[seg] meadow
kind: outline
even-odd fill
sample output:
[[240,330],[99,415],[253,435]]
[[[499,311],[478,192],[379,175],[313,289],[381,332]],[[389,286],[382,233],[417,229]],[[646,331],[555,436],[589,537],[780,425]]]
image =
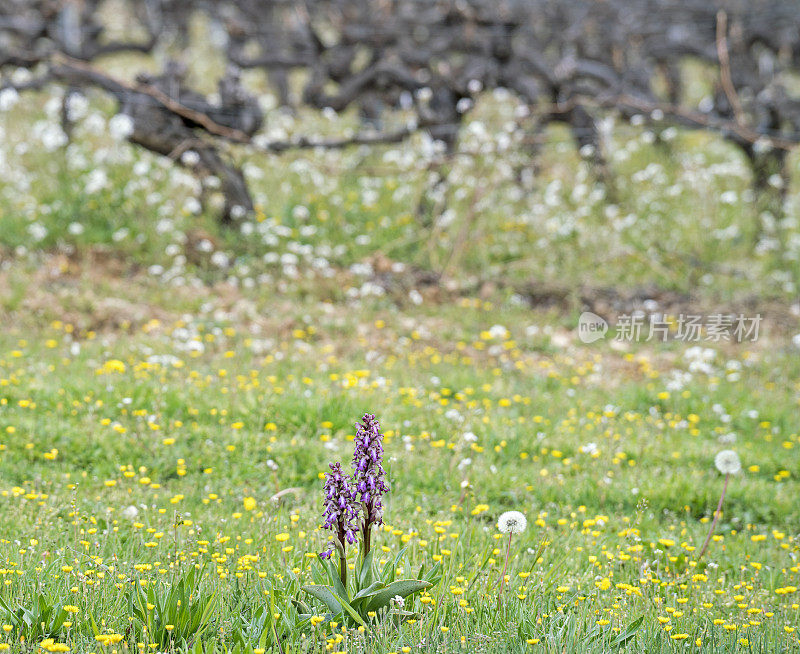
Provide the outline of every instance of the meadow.
[[[501,92],[486,98],[464,129],[461,155],[445,159],[423,135],[383,148],[265,155],[238,153],[259,206],[256,216],[226,229],[196,200],[197,182],[178,167],[108,135],[113,108],[100,97],[75,100],[76,127],[70,143],[59,133],[57,90],[5,102],[0,125],[0,652],[259,652],[800,652],[800,492],[798,292],[800,243],[797,191],[789,190],[783,219],[754,214],[747,167],[734,148],[707,134],[609,121],[606,139],[615,188],[602,184],[558,127],[545,131],[535,176],[519,128],[507,128],[515,103]],[[367,412],[381,420],[388,484],[383,525],[373,533],[374,564],[388,579],[432,575],[430,585],[393,607],[361,617],[331,610],[301,587],[324,582],[323,477],[331,461],[350,467],[356,423]],[[679,314],[738,312],[764,317],[756,342],[617,339],[582,344],[575,329],[583,306],[613,316],[629,313],[643,301],[669,316],[674,335]],[[435,164],[448,168],[447,205],[428,223],[415,211]],[[321,118],[274,112],[268,129],[287,135],[311,121],[321,134],[353,126],[356,117]],[[736,450],[743,468],[730,478],[722,513],[705,555],[698,557],[725,482],[713,461],[720,450]],[[509,538],[497,526],[506,511],[523,512],[528,527]],[[349,548],[351,596],[360,570],[356,548]]]

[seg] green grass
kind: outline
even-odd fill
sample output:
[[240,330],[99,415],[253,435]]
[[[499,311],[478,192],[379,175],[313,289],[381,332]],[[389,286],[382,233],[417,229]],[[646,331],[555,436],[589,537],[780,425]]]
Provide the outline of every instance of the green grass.
[[[245,234],[218,229],[210,211],[196,215],[185,209],[192,185],[171,167],[82,125],[68,149],[15,151],[32,136],[20,128],[48,120],[31,98],[29,110],[2,115],[4,181],[0,191],[0,595],[1,642],[14,652],[56,651],[58,642],[79,653],[112,651],[273,652],[587,652],[630,651],[789,652],[800,648],[798,402],[800,366],[791,337],[799,329],[790,306],[797,294],[797,193],[790,192],[778,249],[762,248],[752,207],[742,201],[749,175],[735,151],[713,138],[679,131],[668,147],[648,144],[638,129],[620,125],[610,141],[616,209],[560,129],[552,128],[533,187],[518,195],[508,169],[528,161],[520,150],[454,160],[450,166],[452,216],[425,228],[414,213],[427,176],[419,138],[390,151],[291,154],[275,159],[240,152],[261,210]],[[298,628],[293,600],[309,601],[299,588],[314,581],[315,557],[328,539],[320,527],[322,474],[330,460],[350,464],[355,421],[366,412],[376,413],[384,429],[389,482],[385,527],[373,538],[383,564],[407,547],[399,577],[442,563],[444,578],[406,606],[420,616],[399,627],[388,620],[366,629],[332,627],[321,602],[310,607],[323,620]],[[676,310],[709,313],[742,306],[766,316],[756,343],[580,343],[574,331],[583,295],[611,288],[625,295],[643,287],[686,296]],[[732,479],[715,539],[701,562],[695,560],[723,485],[713,455],[729,447],[740,453],[744,471]],[[525,512],[529,527],[512,541],[508,583],[496,610],[506,544],[495,525],[506,509]],[[148,622],[135,608],[137,584],[176,624]],[[525,304],[524,289],[565,289],[565,302],[550,307]],[[495,126],[511,109],[490,98],[475,117]],[[89,193],[85,176],[98,167],[108,175],[106,187]],[[448,278],[436,289],[419,282],[424,272],[445,270]],[[694,369],[695,344],[708,349],[708,367]],[[479,148],[478,130],[464,136],[464,150]]]

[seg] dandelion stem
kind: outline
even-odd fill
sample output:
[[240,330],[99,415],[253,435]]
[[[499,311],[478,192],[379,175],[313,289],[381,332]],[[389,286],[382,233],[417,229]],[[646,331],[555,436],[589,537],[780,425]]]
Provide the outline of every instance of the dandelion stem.
[[714,532],[716,525],[721,513],[723,503],[726,493],[730,476],[731,475],[726,473],[722,493],[709,530],[699,554],[698,555],[696,560],[699,562],[703,556],[707,549],[711,538]]
[[506,573],[507,571],[509,558],[510,554],[511,540],[513,536],[513,530],[509,534],[509,536],[504,567],[500,582],[500,589],[498,595],[497,608],[498,612],[500,610],[502,593],[504,589]]

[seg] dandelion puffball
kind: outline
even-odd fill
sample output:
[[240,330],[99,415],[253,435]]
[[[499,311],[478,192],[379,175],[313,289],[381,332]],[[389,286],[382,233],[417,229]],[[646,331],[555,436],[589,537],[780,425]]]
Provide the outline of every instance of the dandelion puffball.
[[126,139],[133,134],[135,126],[133,119],[128,114],[117,114],[109,120],[108,125],[109,130],[113,138],[120,140]]
[[527,519],[523,513],[516,511],[509,511],[504,513],[499,517],[497,525],[498,530],[502,533],[520,534],[524,531],[527,525]]
[[741,469],[741,464],[737,453],[732,450],[722,450],[716,456],[714,462],[717,469],[723,474],[737,474]]
[[132,505],[128,505],[122,512],[122,515],[127,519],[133,520],[140,514],[136,506]]

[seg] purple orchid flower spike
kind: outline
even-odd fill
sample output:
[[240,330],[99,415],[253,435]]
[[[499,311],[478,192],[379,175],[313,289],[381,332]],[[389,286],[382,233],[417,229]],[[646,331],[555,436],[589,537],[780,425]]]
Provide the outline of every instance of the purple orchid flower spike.
[[370,550],[371,526],[383,524],[383,512],[382,497],[390,489],[385,480],[386,473],[382,465],[383,457],[383,437],[379,423],[373,414],[365,414],[360,423],[356,423],[355,448],[353,462],[355,487],[364,512],[361,525],[363,540],[363,555],[366,556]]
[[333,535],[327,549],[320,553],[320,557],[326,559],[331,557],[334,549],[338,550],[340,561],[340,578],[345,587],[347,578],[346,545],[355,543],[357,539],[358,506],[357,495],[351,478],[343,473],[339,463],[332,463],[326,477],[324,488],[325,496],[325,507],[323,517],[323,528],[333,531]]

